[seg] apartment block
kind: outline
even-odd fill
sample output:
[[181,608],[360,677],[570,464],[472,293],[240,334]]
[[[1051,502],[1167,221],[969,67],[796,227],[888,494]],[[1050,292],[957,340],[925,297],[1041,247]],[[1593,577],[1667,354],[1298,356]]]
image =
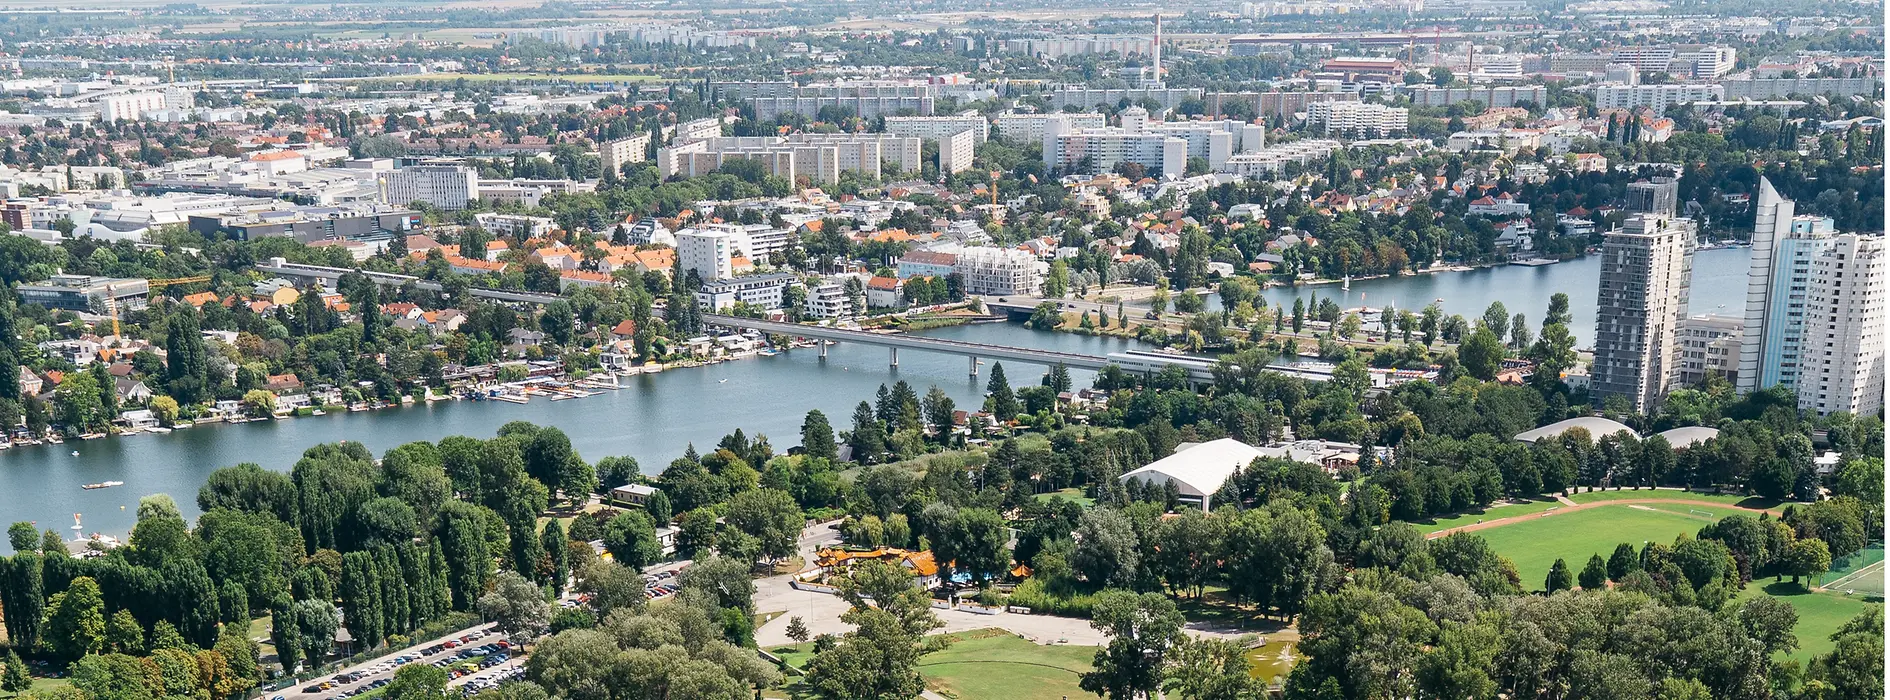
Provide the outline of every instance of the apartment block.
[[1323,134],[1355,135],[1365,138],[1381,137],[1403,132],[1408,128],[1409,110],[1405,108],[1358,102],[1331,102],[1308,105],[1307,124]]
[[801,86],[784,82],[746,82],[713,84],[712,88],[724,99],[746,100],[754,107],[756,118],[764,121],[773,119],[780,114],[790,113],[816,117],[822,108],[834,107],[865,118],[894,115],[906,109],[921,115],[933,114],[935,95],[933,86],[926,83],[903,81],[848,81]]
[[1040,292],[1045,265],[1034,254],[1018,249],[979,246],[957,249],[952,271],[961,276],[966,294],[989,295],[1036,294]]
[[1643,84],[1639,85],[1598,85],[1594,87],[1596,107],[1600,109],[1632,109],[1642,107],[1650,108],[1657,113],[1663,113],[1671,106],[1700,102],[1714,102],[1723,100],[1725,93],[1723,86],[1712,84]]
[[1630,218],[1623,229],[1607,234],[1602,247],[1597,301],[1596,332],[1591,392],[1598,398],[1624,397],[1634,411],[1645,412],[1654,408],[1676,380],[1680,355],[1676,331],[1687,315],[1692,255],[1697,234],[1691,220],[1656,214],[1639,214]]
[[1203,91],[1198,88],[1094,88],[1078,85],[1063,85],[1052,90],[1050,102],[1051,108],[1059,111],[1071,106],[1083,109],[1092,109],[1099,105],[1118,106],[1124,103],[1139,104],[1145,99],[1152,100],[1168,111],[1174,109],[1184,101],[1201,98]]
[[1041,143],[1051,124],[1058,124],[1063,131],[1083,129],[1104,128],[1107,124],[1106,116],[1096,112],[1080,113],[1023,113],[1007,112],[998,115],[993,119],[997,138],[1014,143]]
[[1459,87],[1411,86],[1400,89],[1409,96],[1415,106],[1442,107],[1467,101],[1476,101],[1490,108],[1501,108],[1512,107],[1523,102],[1532,102],[1537,105],[1547,105],[1547,88],[1539,85],[1523,85],[1519,86],[1481,86]]
[[1880,85],[1880,79],[1872,75],[1846,78],[1833,77],[1813,78],[1732,78],[1721,81],[1725,98],[1729,100],[1747,99],[1762,100],[1784,98],[1791,95],[1826,95],[1840,97],[1875,95]]
[[974,132],[977,144],[989,139],[990,123],[982,115],[968,114],[949,116],[889,116],[885,118],[885,132],[896,136],[911,137],[929,140],[940,140],[967,130]]
[[1808,288],[1804,329],[1804,361],[1797,384],[1798,408],[1825,416],[1840,411],[1864,416],[1877,413],[1883,405],[1885,362],[1884,334],[1886,253],[1884,237],[1846,233],[1836,236],[1831,245],[1814,258]]
[[1676,388],[1698,386],[1709,374],[1715,374],[1729,381],[1735,381],[1737,374],[1743,323],[1740,317],[1710,314],[1691,315],[1682,321],[1677,334],[1680,356],[1676,371]]
[[644,162],[647,158],[651,136],[648,132],[635,136],[599,143],[598,152],[604,172],[614,175],[621,175],[623,166],[633,163]]
[[476,199],[479,182],[477,172],[468,167],[455,165],[420,165],[394,170],[385,175],[385,201],[390,204],[406,205],[412,202],[424,202],[436,208],[451,211],[464,209],[470,201]]
[[1061,125],[1053,124],[1044,138],[1043,160],[1047,166],[1069,173],[1096,174],[1112,172],[1118,163],[1126,161],[1140,164],[1153,176],[1181,176],[1186,172],[1187,140],[1160,133],[1150,132],[1137,133],[1118,128],[1081,129],[1066,133],[1061,131]]
[[677,259],[680,270],[685,274],[692,272],[704,283],[733,277],[733,260],[735,248],[734,236],[727,231],[707,229],[687,229],[677,233]]
[[1230,108],[1237,104],[1249,107],[1254,115],[1260,118],[1289,117],[1306,111],[1307,105],[1324,102],[1359,101],[1359,94],[1352,92],[1269,91],[1265,92],[1210,92],[1203,97],[1207,113],[1216,116],[1228,114]]

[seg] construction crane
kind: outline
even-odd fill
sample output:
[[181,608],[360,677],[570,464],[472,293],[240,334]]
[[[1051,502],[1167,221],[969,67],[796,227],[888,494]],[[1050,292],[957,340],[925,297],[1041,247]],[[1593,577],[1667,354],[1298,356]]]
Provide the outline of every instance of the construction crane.
[[[150,291],[174,285],[207,282],[212,279],[211,274],[181,278],[147,280],[147,286]],[[105,302],[106,308],[112,319],[114,336],[121,336],[120,322],[116,300],[116,284],[108,284]]]

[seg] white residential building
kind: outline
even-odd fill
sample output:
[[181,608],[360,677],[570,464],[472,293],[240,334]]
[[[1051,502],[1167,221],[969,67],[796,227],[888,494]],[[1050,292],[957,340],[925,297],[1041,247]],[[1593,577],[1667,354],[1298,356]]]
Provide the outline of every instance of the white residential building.
[[1063,131],[1100,128],[1107,126],[1106,116],[1100,113],[1024,113],[1006,112],[996,116],[993,121],[999,139],[1015,143],[1041,143],[1053,123],[1058,124]]
[[1806,304],[1802,365],[1797,383],[1798,408],[1824,415],[1842,411],[1862,416],[1877,413],[1883,405],[1885,364],[1885,298],[1886,254],[1884,237],[1850,233],[1838,235],[1813,261]]
[[733,277],[732,260],[735,248],[733,235],[727,231],[707,229],[687,229],[676,233],[678,264],[683,273],[694,272],[704,283]]
[[1680,352],[1680,359],[1677,366],[1676,388],[1697,386],[1710,372],[1731,381],[1737,374],[1743,323],[1740,317],[1710,314],[1691,315],[1681,322],[1677,336]]
[[845,291],[845,275],[823,279],[807,288],[802,312],[809,317],[819,319],[841,318],[855,315],[856,311]]
[[739,302],[766,310],[775,310],[783,307],[786,289],[798,281],[793,273],[780,272],[706,281],[694,295],[699,306],[710,311],[724,311]]
[[1253,178],[1277,178],[1285,166],[1290,163],[1305,166],[1319,159],[1326,157],[1343,146],[1338,141],[1321,139],[1302,139],[1284,144],[1268,146],[1256,152],[1236,154],[1223,163],[1218,171]]
[[977,144],[982,142],[974,130],[964,130],[938,140],[939,148],[939,168],[942,173],[949,174],[961,172],[970,169],[975,159]]
[[1404,132],[1408,127],[1410,111],[1406,108],[1359,102],[1327,102],[1307,105],[1307,123],[1324,135],[1343,134],[1354,134],[1364,138],[1376,138]]
[[533,216],[492,212],[483,212],[475,215],[475,224],[491,233],[521,239],[537,238],[548,234],[557,227],[556,222],[548,217]]
[[477,172],[465,166],[449,165],[421,165],[394,170],[385,175],[385,202],[403,206],[416,201],[424,202],[436,208],[450,211],[464,209],[470,201],[476,199],[479,180]]
[[873,178],[882,177],[882,163],[893,162],[903,171],[918,171],[923,146],[920,139],[882,134],[796,134],[785,137],[716,137],[677,144],[660,150],[658,156],[659,173],[666,178],[678,175],[692,177],[715,171],[728,160],[745,159],[759,162],[769,173],[793,181],[804,176],[814,183],[835,183],[843,171],[854,171]]
[[648,148],[651,138],[649,132],[635,136],[609,141],[599,144],[598,151],[604,172],[614,175],[621,175],[623,166],[647,160]]
[[935,94],[934,87],[929,83],[910,80],[881,80],[877,81],[843,81],[802,86],[783,81],[716,83],[711,87],[721,99],[746,100],[753,106],[757,119],[767,121],[784,112],[814,117],[825,107],[832,107],[865,118],[897,114],[906,109],[921,115],[933,114]]
[[1183,139],[1187,144],[1187,158],[1204,158],[1211,169],[1219,169],[1234,153],[1257,151],[1264,147],[1266,126],[1258,124],[1251,124],[1234,120],[1166,121],[1152,121],[1147,111],[1139,107],[1132,107],[1121,111],[1121,125],[1123,130],[1133,133],[1156,133]]
[[962,277],[966,294],[986,295],[1038,294],[1040,290],[1046,265],[1036,256],[1024,250],[983,246],[957,248],[952,271]]
[[98,116],[103,121],[129,120],[134,121],[141,119],[145,113],[164,110],[169,106],[166,92],[132,92],[101,97],[97,102]]
[[939,140],[969,129],[976,134],[977,144],[989,139],[990,123],[983,116],[975,113],[971,114],[944,116],[885,116],[885,133],[901,136],[932,140]]
[[1670,106],[1701,102],[1716,102],[1724,99],[1724,87],[1713,84],[1642,84],[1638,85],[1595,85],[1595,101],[1597,109],[1630,109],[1646,107],[1657,113],[1665,113]]
[[1606,235],[1602,248],[1597,300],[1595,349],[1591,391],[1598,397],[1623,396],[1635,412],[1651,411],[1675,382],[1680,351],[1675,334],[1687,314],[1692,256],[1696,238],[1694,222],[1657,214],[1640,214],[1630,218],[1624,228]]

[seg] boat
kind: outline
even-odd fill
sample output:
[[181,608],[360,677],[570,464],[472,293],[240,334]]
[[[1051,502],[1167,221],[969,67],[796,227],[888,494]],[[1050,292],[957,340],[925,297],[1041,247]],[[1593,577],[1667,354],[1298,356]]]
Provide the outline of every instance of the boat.
[[727,383],[729,380],[727,378],[723,378],[718,381],[718,383]]
[[124,482],[114,480],[82,485],[82,489],[89,490],[103,489],[123,485]]
[[71,456],[80,456],[80,452],[76,450],[75,450],[71,452]]

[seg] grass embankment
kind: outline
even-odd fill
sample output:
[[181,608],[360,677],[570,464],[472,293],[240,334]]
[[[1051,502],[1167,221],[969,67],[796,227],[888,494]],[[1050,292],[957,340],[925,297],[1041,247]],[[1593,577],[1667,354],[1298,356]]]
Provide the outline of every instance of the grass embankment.
[[1421,533],[1428,534],[1435,532],[1497,519],[1535,514],[1561,506],[1559,502],[1551,498],[1511,502],[1499,502],[1486,508],[1467,511],[1410,524]]
[[1751,496],[1662,489],[1618,490],[1591,491],[1572,494],[1567,497],[1577,503],[1589,503],[1610,501],[1651,499],[1696,501],[1704,503],[1735,506],[1746,509],[1769,510],[1778,510],[1788,503]]

